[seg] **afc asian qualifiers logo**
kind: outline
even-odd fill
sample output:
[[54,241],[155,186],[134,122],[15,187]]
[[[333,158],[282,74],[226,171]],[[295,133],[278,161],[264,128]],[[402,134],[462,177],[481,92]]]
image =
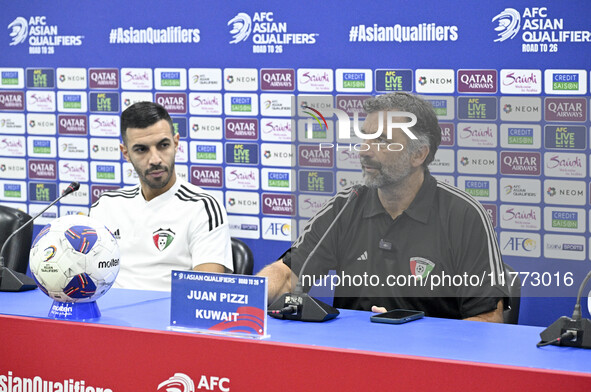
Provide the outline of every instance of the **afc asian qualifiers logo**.
[[[167,380],[159,384],[157,388],[157,392],[195,392],[196,390],[193,380],[187,375],[183,373],[176,373]],[[218,390],[222,392],[230,392],[230,379],[225,377],[219,378],[221,377],[201,375],[199,382],[197,386],[197,390],[206,390],[211,391]]]
[[163,251],[165,249],[171,244],[174,239],[175,234],[172,230],[168,229],[159,229],[153,233],[153,240],[154,244],[159,251]]
[[10,33],[10,37],[12,37],[12,42],[8,45],[13,46],[22,43],[26,40],[28,32],[28,24],[26,19],[22,17],[18,17],[9,24],[7,28],[12,30]]
[[230,42],[231,44],[235,44],[246,40],[250,35],[252,28],[252,22],[251,18],[247,13],[239,13],[226,24],[231,27],[230,34],[232,34],[232,39]]
[[504,11],[495,16],[492,20],[492,22],[498,21],[498,25],[495,29],[495,31],[498,31],[498,38],[493,41],[495,42],[502,42],[508,39],[512,39],[516,36],[520,29],[520,25],[521,19],[519,12],[517,10],[510,8],[506,8]]

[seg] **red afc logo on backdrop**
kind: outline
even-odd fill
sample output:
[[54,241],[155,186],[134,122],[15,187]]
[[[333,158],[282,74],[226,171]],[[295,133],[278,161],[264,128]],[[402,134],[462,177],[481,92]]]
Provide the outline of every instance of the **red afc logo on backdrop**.
[[202,375],[196,389],[193,380],[185,374],[181,373],[176,373],[171,377],[158,385],[157,392],[194,392],[198,390],[229,392],[230,390],[230,379],[211,376]]

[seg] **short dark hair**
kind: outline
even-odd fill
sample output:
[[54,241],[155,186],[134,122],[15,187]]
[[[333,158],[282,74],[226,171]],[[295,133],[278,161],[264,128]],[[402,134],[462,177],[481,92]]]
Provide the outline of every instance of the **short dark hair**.
[[419,138],[419,141],[411,140],[411,144],[414,142],[420,142],[421,139],[425,140],[426,145],[428,142],[429,152],[422,165],[426,168],[434,160],[435,154],[441,141],[441,129],[439,125],[437,117],[432,106],[429,102],[418,96],[404,92],[397,92],[378,96],[367,99],[363,102],[364,110],[368,113],[383,111],[396,110],[414,113],[417,118],[417,123],[409,129]]
[[162,120],[166,120],[169,124],[173,135],[174,135],[174,128],[172,120],[169,114],[165,108],[157,103],[144,101],[146,102],[137,102],[122,112],[121,119],[121,136],[125,145],[126,143],[126,133],[128,128],[146,128]]

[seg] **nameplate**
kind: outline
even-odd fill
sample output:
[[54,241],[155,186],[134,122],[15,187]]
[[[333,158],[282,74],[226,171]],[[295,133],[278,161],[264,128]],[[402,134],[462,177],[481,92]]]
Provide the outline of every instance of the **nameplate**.
[[252,336],[258,338],[266,337],[267,319],[266,315],[267,303],[267,278],[245,275],[209,273],[189,271],[176,271],[172,270],[171,300],[171,330],[191,330],[230,335]]

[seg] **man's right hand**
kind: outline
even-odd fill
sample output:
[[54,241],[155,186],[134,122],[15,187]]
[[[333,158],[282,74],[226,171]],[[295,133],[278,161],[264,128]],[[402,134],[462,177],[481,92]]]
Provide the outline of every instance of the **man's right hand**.
[[264,276],[268,278],[268,300],[269,304],[273,303],[277,298],[283,294],[291,291],[292,285],[291,283],[292,279],[298,279],[288,266],[284,264],[282,260],[277,261],[268,265],[259,272],[256,276]]

